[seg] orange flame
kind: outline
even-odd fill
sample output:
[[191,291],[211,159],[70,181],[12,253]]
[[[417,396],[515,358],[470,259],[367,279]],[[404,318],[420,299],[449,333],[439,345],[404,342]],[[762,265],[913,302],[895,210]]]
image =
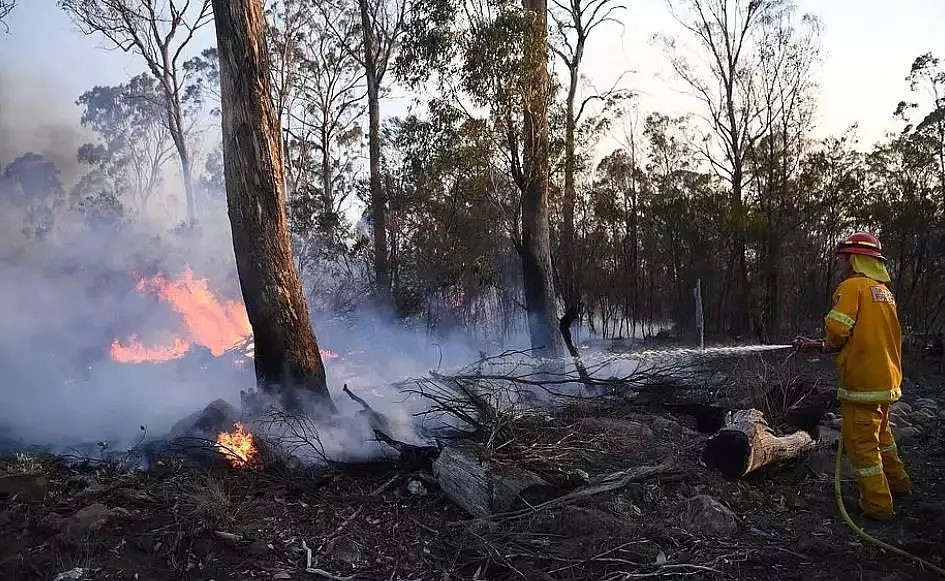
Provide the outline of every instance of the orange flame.
[[209,288],[207,280],[197,278],[188,266],[177,280],[169,280],[162,274],[139,280],[136,289],[140,293],[151,292],[169,304],[181,317],[187,332],[186,336],[175,337],[172,346],[152,349],[144,347],[136,335],[131,335],[129,345],[124,345],[118,341],[113,342],[110,353],[113,360],[126,363],[159,362],[182,357],[188,352],[192,343],[204,346],[215,356],[220,356],[227,350],[245,341],[251,334],[251,328],[245,308],[240,302],[229,300],[220,302]]
[[258,450],[255,445],[253,435],[245,431],[243,426],[240,422],[236,422],[234,426],[234,431],[230,432],[221,432],[217,438],[217,446],[221,454],[229,461],[231,465],[237,468],[245,468],[253,466],[257,464],[259,460]]
[[[252,338],[252,330],[246,310],[241,302],[232,300],[220,301],[210,289],[207,279],[197,278],[188,266],[177,280],[170,280],[163,274],[140,279],[136,286],[138,293],[153,293],[170,305],[173,310],[179,314],[186,329],[186,335],[174,337],[172,344],[165,347],[149,348],[144,346],[137,335],[131,335],[126,345],[117,340],[112,343],[110,353],[112,360],[125,363],[162,362],[180,358],[186,355],[192,344],[202,345],[217,357],[238,346],[242,346],[243,356],[236,361],[237,365],[244,365],[255,356]],[[339,354],[327,349],[321,351],[322,360],[328,361],[340,358]]]
[[135,333],[129,339],[129,345],[123,345],[115,339],[110,348],[110,355],[114,361],[129,363],[161,362],[183,357],[189,349],[189,344],[177,336],[171,345],[163,347],[149,348],[143,345]]
[[137,286],[138,292],[151,291],[170,304],[173,309],[182,317],[193,342],[208,348],[214,356],[222,355],[224,351],[245,340],[251,333],[251,328],[244,305],[236,301],[219,302],[209,287],[207,280],[195,278],[194,274],[190,268],[185,268],[181,277],[175,281],[169,281],[161,273],[149,279],[142,279]]

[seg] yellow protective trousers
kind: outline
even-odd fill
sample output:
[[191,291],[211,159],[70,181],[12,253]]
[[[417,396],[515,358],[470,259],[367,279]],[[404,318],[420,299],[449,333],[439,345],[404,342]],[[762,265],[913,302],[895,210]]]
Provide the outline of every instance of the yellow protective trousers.
[[904,466],[898,455],[896,444],[889,425],[889,404],[870,404],[841,402],[840,409],[843,418],[842,427],[843,445],[858,481],[860,494],[860,506],[866,516],[877,518],[890,518],[893,514],[892,493],[905,493],[911,491],[912,485]]

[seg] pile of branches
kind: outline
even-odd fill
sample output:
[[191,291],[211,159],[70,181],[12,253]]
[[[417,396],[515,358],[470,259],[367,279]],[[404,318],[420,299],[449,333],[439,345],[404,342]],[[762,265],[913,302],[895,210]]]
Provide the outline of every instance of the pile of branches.
[[428,409],[421,413],[420,424],[427,435],[450,438],[462,433],[492,449],[502,447],[517,436],[515,424],[533,424],[536,417],[547,417],[567,406],[583,403],[593,406],[609,406],[647,396],[648,387],[658,391],[682,385],[695,374],[691,365],[679,360],[634,360],[622,355],[607,354],[594,360],[586,360],[582,366],[569,360],[543,360],[529,357],[529,351],[507,351],[499,355],[482,359],[450,375],[431,370],[429,377],[408,379],[397,386],[405,394],[414,395],[429,402]]

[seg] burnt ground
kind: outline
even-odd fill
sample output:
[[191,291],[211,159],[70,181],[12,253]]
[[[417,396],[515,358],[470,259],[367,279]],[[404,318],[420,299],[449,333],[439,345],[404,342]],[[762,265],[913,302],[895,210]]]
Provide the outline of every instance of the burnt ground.
[[[834,502],[831,466],[827,475],[822,465],[833,458],[830,449],[729,482],[699,464],[705,438],[690,416],[651,405],[624,403],[602,406],[572,406],[552,418],[534,418],[516,428],[523,443],[496,451],[493,461],[523,464],[564,487],[579,469],[592,475],[673,459],[674,468],[640,482],[555,507],[523,511],[491,519],[474,520],[441,492],[428,466],[384,464],[346,468],[309,476],[277,469],[237,470],[220,463],[194,470],[172,460],[148,472],[120,470],[116,465],[58,457],[19,457],[0,460],[0,570],[2,579],[53,579],[62,572],[73,573],[63,579],[607,579],[655,578],[800,580],[855,579],[899,580],[935,578],[903,559],[865,544],[844,525]],[[942,566],[945,556],[945,421],[941,413],[901,444],[901,452],[917,488],[917,495],[897,503],[897,518],[884,524],[865,521],[850,501],[847,510],[870,533]],[[942,375],[914,372],[903,401],[932,398],[945,410]],[[709,496],[732,511],[701,517],[692,498]],[[829,374],[804,380],[825,394],[831,389]],[[844,494],[855,500],[854,483],[847,481]],[[755,381],[778,381],[755,370]],[[307,571],[305,546],[312,551],[311,568]]]

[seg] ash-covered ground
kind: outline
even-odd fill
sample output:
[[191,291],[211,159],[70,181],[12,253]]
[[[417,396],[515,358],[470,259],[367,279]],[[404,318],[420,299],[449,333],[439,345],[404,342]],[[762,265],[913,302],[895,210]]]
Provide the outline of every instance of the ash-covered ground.
[[[833,386],[832,364],[825,359],[771,354],[730,359],[700,368],[701,384],[650,376],[645,386],[600,388],[599,397],[575,399],[537,413],[520,413],[493,432],[473,434],[494,466],[527,470],[549,482],[555,502],[539,505],[523,503],[489,518],[473,518],[441,490],[427,454],[401,454],[398,459],[334,463],[330,468],[315,470],[273,458],[250,469],[238,469],[217,455],[202,463],[167,459],[145,471],[124,469],[122,463],[58,456],[18,455],[0,462],[0,572],[4,579],[283,579],[595,579],[674,578],[711,579],[930,579],[932,573],[862,542],[842,522],[833,498],[833,448],[838,420],[828,413],[819,428],[820,445],[793,461],[764,468],[738,481],[727,481],[700,463],[701,451],[710,435],[677,402],[701,400],[707,406],[732,409],[750,404],[765,410],[774,424],[788,416],[773,396],[787,393],[829,396]],[[916,495],[896,501],[897,518],[884,524],[865,521],[855,507],[855,487],[848,473],[843,480],[850,514],[872,534],[942,566],[945,547],[945,405],[942,376],[926,371],[921,361],[909,361],[904,400],[893,409],[901,453],[916,483]],[[654,467],[646,476],[609,491],[584,496],[572,494],[603,478],[642,467]]]

